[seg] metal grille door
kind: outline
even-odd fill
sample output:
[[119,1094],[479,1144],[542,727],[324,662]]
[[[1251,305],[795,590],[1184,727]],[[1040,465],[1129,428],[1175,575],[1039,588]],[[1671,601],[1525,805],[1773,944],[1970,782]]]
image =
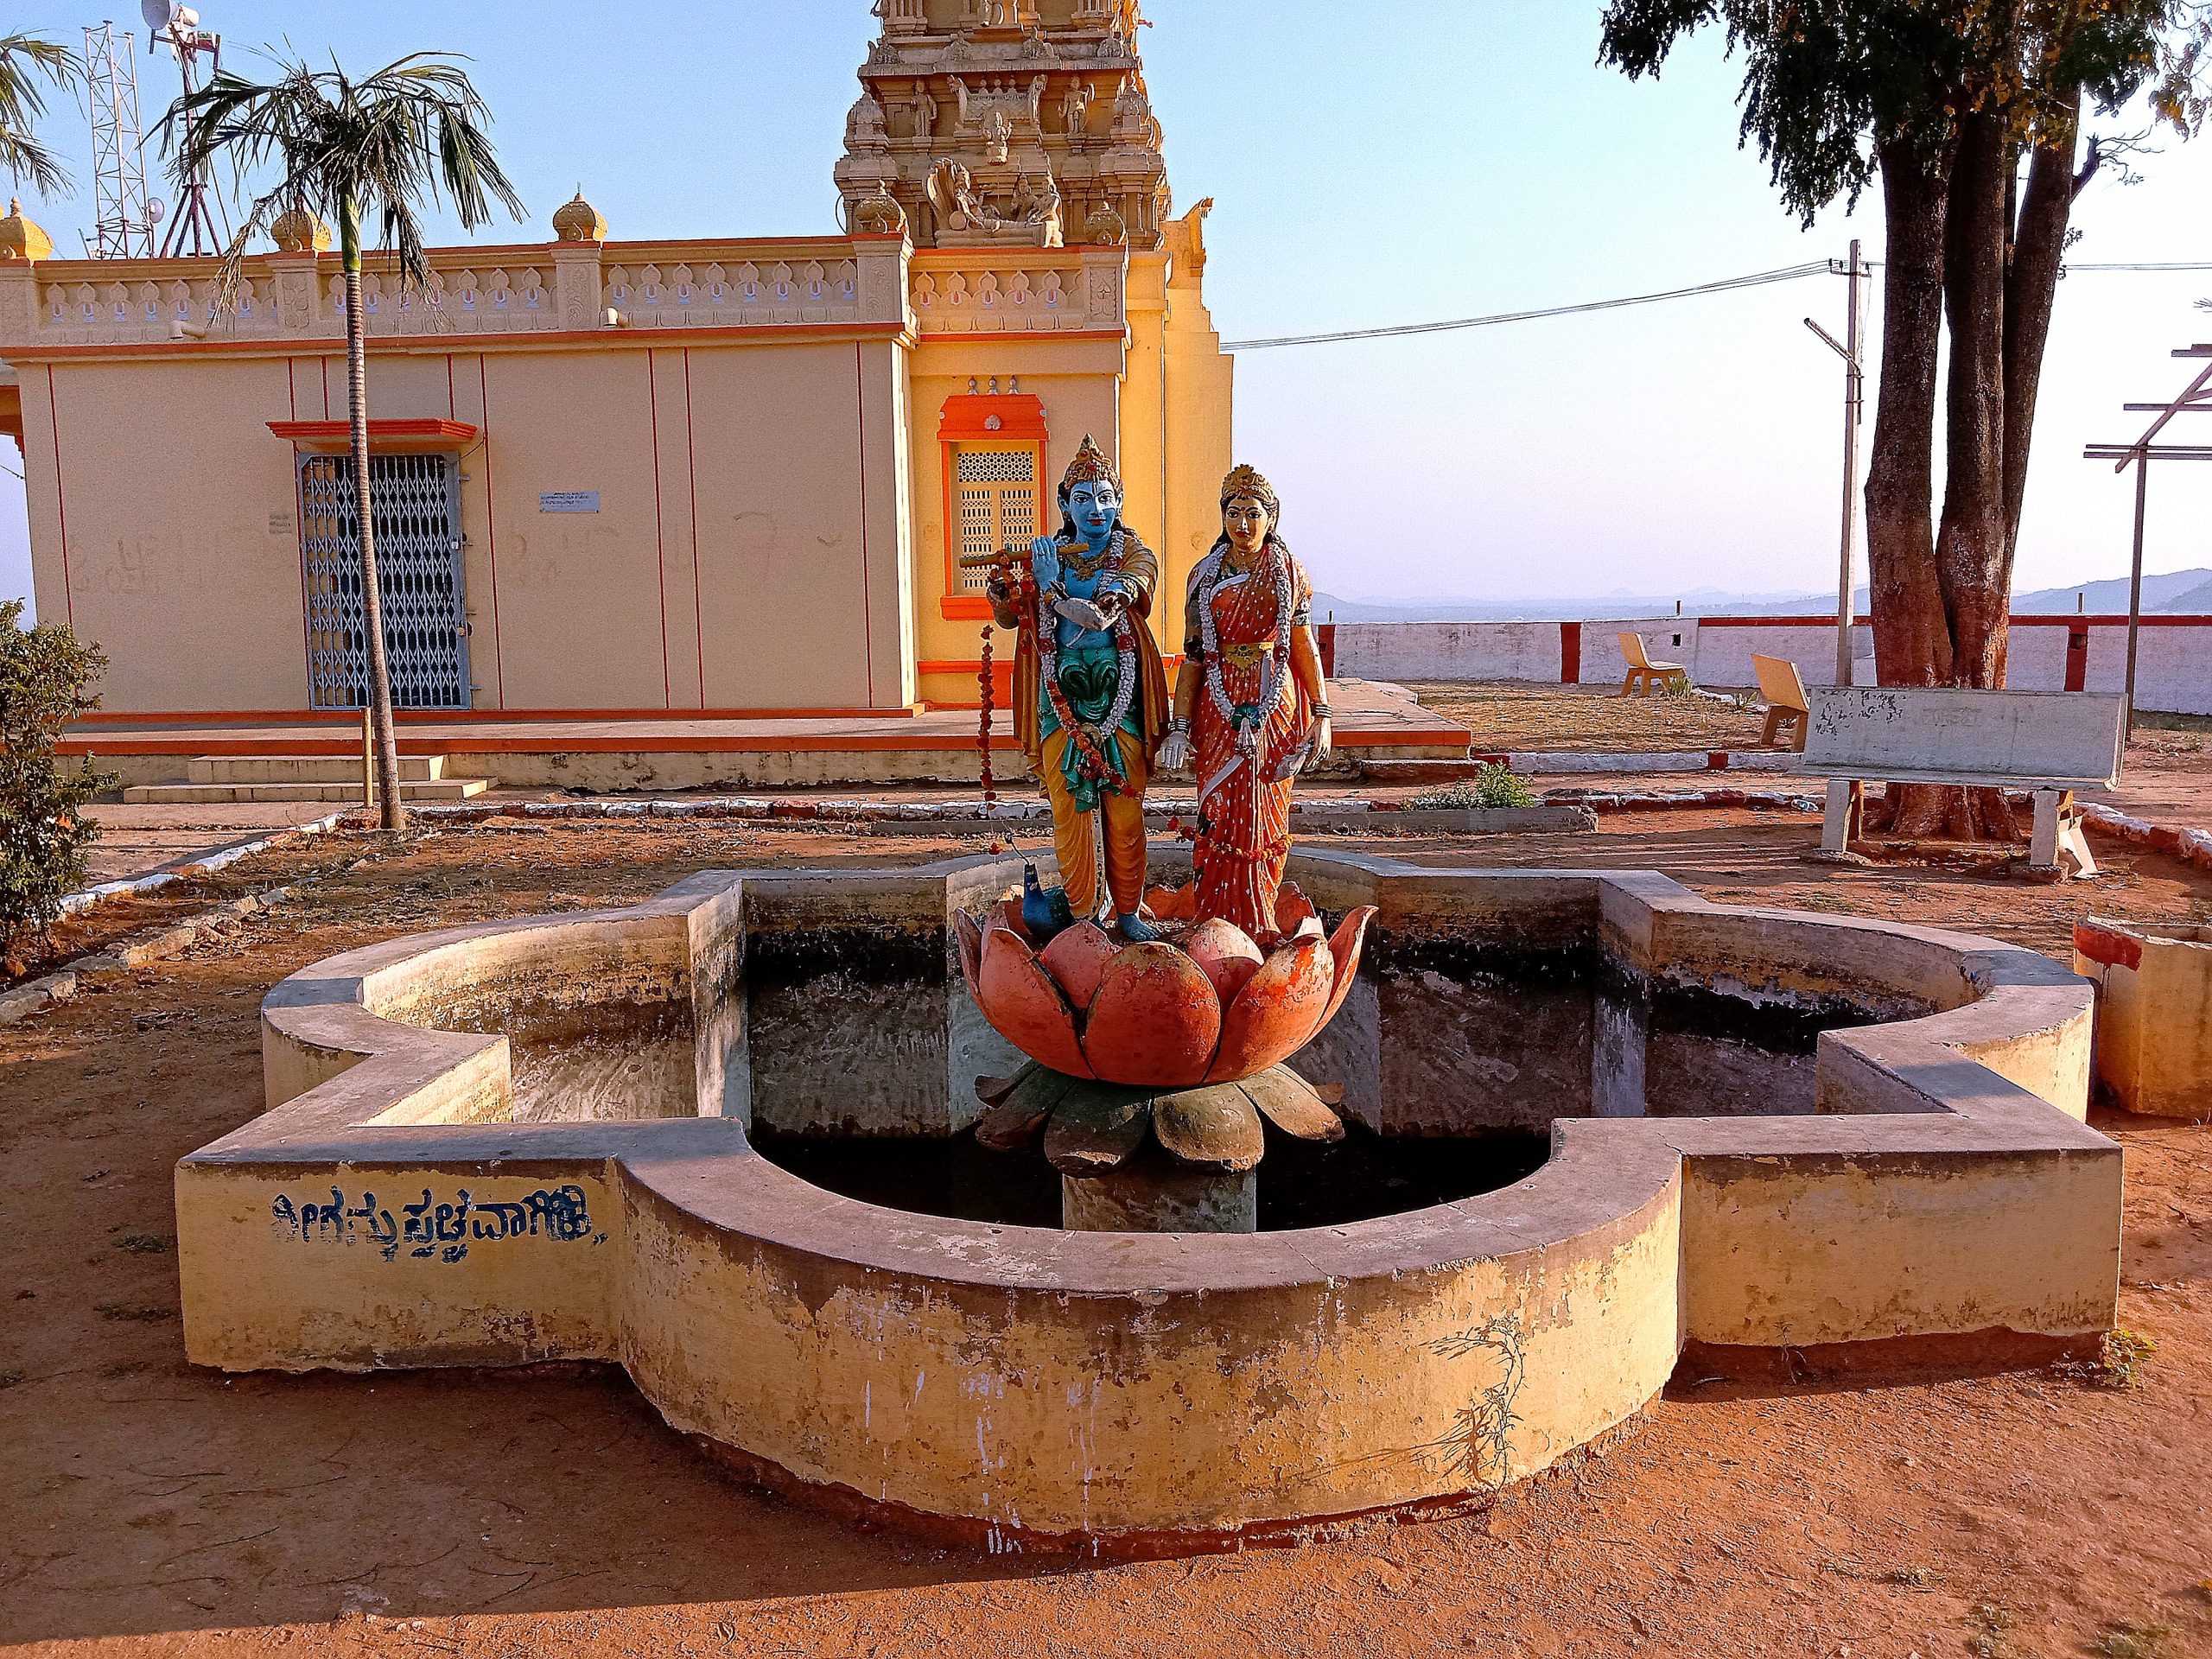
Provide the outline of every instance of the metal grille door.
[[[977,449],[963,446],[957,456],[957,484],[961,556],[988,557],[1009,546],[1026,548],[1038,535],[1038,452],[1033,448]],[[985,569],[959,571],[961,591],[981,594],[990,574]]]
[[[393,704],[400,709],[461,709],[471,705],[462,569],[457,455],[376,454],[369,459],[380,596]],[[348,456],[306,455],[299,461],[312,702],[316,709],[359,709],[368,703],[368,664],[357,512]]]

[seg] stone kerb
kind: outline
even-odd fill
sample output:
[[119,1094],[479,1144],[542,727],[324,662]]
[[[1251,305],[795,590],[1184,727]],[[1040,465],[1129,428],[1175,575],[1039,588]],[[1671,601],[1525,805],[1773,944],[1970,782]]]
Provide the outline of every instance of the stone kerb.
[[[976,860],[898,874],[703,876],[637,910],[458,931],[333,959],[271,994],[267,1027],[306,1088],[179,1166],[179,1220],[189,1357],[234,1369],[618,1360],[671,1422],[721,1446],[756,1474],[994,1545],[1219,1535],[1480,1491],[1535,1471],[1641,1409],[1666,1382],[1685,1340],[1774,1345],[2004,1332],[2061,1340],[2107,1329],[2116,1298],[2119,1151],[2067,1117],[2087,1043],[2087,985],[1988,941],[1710,906],[1660,875],[1429,870],[1382,859],[1298,853],[1292,874],[1322,906],[1380,903],[1388,925],[1484,930],[1541,945],[1602,940],[1635,967],[1694,975],[1715,961],[1737,980],[1771,952],[1777,993],[1818,982],[1939,1008],[1919,1020],[1823,1037],[1822,1117],[1560,1122],[1546,1166],[1515,1187],[1399,1217],[1250,1238],[1064,1234],[893,1212],[820,1192],[756,1155],[738,1121],[540,1124],[499,1122],[507,1084],[505,1039],[423,1031],[374,1013],[464,997],[471,941],[516,984],[592,949],[629,953],[626,974],[716,982],[774,926],[886,926],[924,938],[1020,877],[1019,859]],[[1986,1053],[2047,1092],[2050,1104],[1969,1057]]]

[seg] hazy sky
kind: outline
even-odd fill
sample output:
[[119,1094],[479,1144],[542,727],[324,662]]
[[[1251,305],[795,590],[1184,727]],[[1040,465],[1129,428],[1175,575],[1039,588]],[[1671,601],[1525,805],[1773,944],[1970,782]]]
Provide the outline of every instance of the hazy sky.
[[[1735,75],[1711,41],[1687,52],[1656,86],[1595,67],[1597,0],[1153,0],[1143,44],[1179,203],[1214,197],[1207,292],[1229,340],[1488,314],[1662,289],[1843,254],[1854,232],[1879,257],[1878,201],[1802,232],[1777,207],[1759,162],[1736,148]],[[1288,534],[1324,586],[1353,596],[1574,596],[1696,590],[1833,591],[1840,471],[1840,363],[1801,325],[1808,313],[1840,334],[1845,283],[1837,276],[1629,311],[1403,340],[1244,353],[1238,363],[1236,448],[1281,489]],[[527,8],[391,0],[373,8],[209,0],[202,13],[233,52],[279,39],[366,67],[417,48],[470,53],[537,235],[579,181],[622,237],[817,233],[833,229],[832,171],[871,19],[866,0],[732,0],[617,10],[557,0]],[[2075,275],[2063,288],[2046,373],[2019,579],[2029,588],[2124,572],[2133,496],[2127,481],[2078,458],[2084,442],[2132,439],[2142,423],[2119,405],[2173,395],[2188,376],[2170,349],[2212,336],[2212,273]],[[2140,185],[2100,181],[2078,208],[2078,261],[2212,260],[2212,137],[2145,160]],[[2151,569],[2212,563],[2212,466],[2171,465],[2153,480]],[[0,476],[0,596],[29,591],[20,486]],[[90,210],[70,200],[30,205],[64,249],[75,249]],[[87,16],[41,0],[14,24],[77,39]],[[63,103],[49,129],[86,175],[85,118]],[[148,118],[165,104],[172,66],[141,57]]]

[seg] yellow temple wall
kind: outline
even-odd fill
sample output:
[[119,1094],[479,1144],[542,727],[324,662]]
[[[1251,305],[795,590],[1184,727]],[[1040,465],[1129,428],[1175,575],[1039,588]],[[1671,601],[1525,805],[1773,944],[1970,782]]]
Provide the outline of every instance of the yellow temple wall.
[[110,657],[103,687],[111,707],[297,709],[305,705],[306,664],[292,451],[269,434],[264,421],[287,418],[287,362],[283,359],[108,362],[19,368],[24,402],[26,490],[39,617],[67,623]]
[[[1160,557],[1163,580],[1153,623],[1164,652],[1176,655],[1183,642],[1182,606],[1190,573],[1219,535],[1218,489],[1232,457],[1233,359],[1223,353],[1202,290],[1203,253],[1188,219],[1173,225],[1167,250],[1128,254],[1123,326],[1109,337],[931,333],[926,324],[914,358],[912,442],[918,507],[915,537],[923,697],[934,703],[966,707],[977,702],[981,621],[944,616],[945,513],[938,424],[946,398],[994,382],[1041,398],[1049,432],[1046,457],[1046,529],[1058,527],[1053,492],[1085,435],[1095,436],[1121,468],[1125,491],[1125,522]],[[997,642],[1001,673],[1012,653],[1010,639]],[[926,266],[950,264],[955,257],[939,253],[918,263]],[[1122,250],[1083,250],[1094,264]]]
[[[919,253],[887,237],[774,243],[549,245],[434,251],[447,312],[426,318],[393,291],[371,313],[370,414],[373,422],[444,421],[477,432],[457,441],[473,702],[480,710],[899,709],[923,698],[972,704],[980,622],[945,617],[945,504],[939,421],[948,398],[994,378],[1041,397],[1047,416],[1046,499],[1086,434],[1119,457],[1128,477],[1130,522],[1166,563],[1160,639],[1177,648],[1182,585],[1215,531],[1214,490],[1229,463],[1228,369],[1195,286],[1174,276],[1172,254],[1100,248]],[[343,421],[346,386],[334,261],[282,254],[246,264],[250,312],[179,329],[211,305],[209,261],[0,264],[0,353],[20,378],[38,610],[107,651],[105,705],[111,713],[299,712],[310,706],[295,449],[270,423]],[[1004,318],[914,303],[918,276],[1022,270],[1055,284],[1056,315]],[[532,315],[454,315],[453,294],[530,289]],[[775,272],[827,273],[824,302],[771,303]],[[598,491],[597,513],[542,512],[542,493]]]

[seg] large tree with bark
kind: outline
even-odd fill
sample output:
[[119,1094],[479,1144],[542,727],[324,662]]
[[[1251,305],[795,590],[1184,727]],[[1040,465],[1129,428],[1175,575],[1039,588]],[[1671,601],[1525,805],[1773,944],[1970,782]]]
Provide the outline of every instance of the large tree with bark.
[[[2212,8],[2197,0],[1609,0],[1600,57],[1634,77],[1656,73],[1676,44],[1703,28],[1719,27],[1744,69],[1741,136],[1767,160],[1785,206],[1806,222],[1838,199],[1852,202],[1878,175],[1885,218],[1882,363],[1866,500],[1877,652],[1883,683],[1996,688],[2005,683],[2011,593],[2041,370],[2076,199],[2113,155],[2112,141],[2084,135],[2086,111],[2114,118],[2147,92],[2153,120],[2187,134],[2201,126],[2206,110],[2200,73],[2212,31]],[[2011,831],[1999,803],[1923,796],[1908,808],[1924,833],[1947,815],[1959,831]],[[1944,444],[1942,499],[1935,498],[1938,430]],[[1948,329],[1948,383],[1940,371]]]

